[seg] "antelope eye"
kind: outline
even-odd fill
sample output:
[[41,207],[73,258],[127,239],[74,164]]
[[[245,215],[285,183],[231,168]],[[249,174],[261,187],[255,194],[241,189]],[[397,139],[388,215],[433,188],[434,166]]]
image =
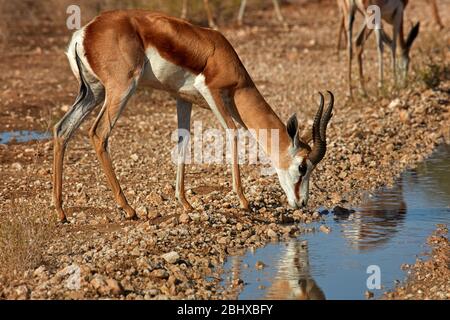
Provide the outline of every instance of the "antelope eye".
[[305,164],[300,164],[302,165],[298,165],[300,166],[298,167],[300,175],[303,176],[306,174],[307,168]]

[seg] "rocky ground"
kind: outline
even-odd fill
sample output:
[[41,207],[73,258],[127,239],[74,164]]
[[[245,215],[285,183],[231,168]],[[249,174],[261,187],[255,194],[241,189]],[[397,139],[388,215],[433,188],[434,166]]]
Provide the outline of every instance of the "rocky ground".
[[384,299],[408,299],[412,300],[433,299],[450,299],[450,248],[448,238],[448,230],[446,226],[440,225],[433,235],[429,237],[427,242],[430,246],[432,250],[428,255],[425,260],[420,259],[413,265],[404,265],[403,268],[408,271],[409,276],[406,282],[401,284],[391,292],[386,293]]
[[[234,46],[261,91],[283,120],[296,111],[303,126],[310,126],[317,103],[317,91],[333,90],[336,97],[335,111],[328,130],[328,154],[313,174],[308,210],[286,210],[286,200],[275,176],[260,176],[260,165],[242,165],[242,178],[252,210],[248,213],[238,209],[238,201],[231,189],[231,170],[227,165],[195,164],[188,166],[186,183],[189,197],[196,211],[185,215],[174,199],[175,168],[170,155],[175,145],[170,136],[176,128],[175,102],[164,93],[141,90],[133,97],[110,138],[111,153],[118,177],[131,205],[136,207],[140,220],[127,222],[117,209],[87,135],[94,116],[89,117],[69,146],[65,161],[64,201],[71,224],[57,226],[51,203],[52,143],[47,141],[0,145],[0,210],[2,223],[0,246],[0,298],[65,299],[107,298],[130,299],[211,299],[234,298],[241,284],[238,278],[232,287],[220,286],[221,266],[227,256],[274,241],[297,236],[301,231],[297,223],[309,223],[320,218],[316,208],[357,205],[363,191],[390,184],[401,171],[418,163],[431,152],[437,144],[450,141],[448,52],[449,32],[436,30],[429,20],[428,9],[421,1],[410,5],[406,21],[423,20],[421,33],[412,51],[412,68],[408,87],[399,91],[392,89],[390,69],[386,68],[387,88],[378,93],[376,87],[376,52],[372,40],[367,48],[365,60],[369,97],[346,98],[345,54],[336,55],[337,13],[334,3],[325,1],[321,4],[311,3],[298,7],[288,6],[283,9],[289,23],[287,29],[271,21],[271,12],[257,11],[248,15],[249,26],[241,28],[224,28],[223,32]],[[69,31],[52,34],[50,21],[42,20],[47,37],[25,30],[23,38],[14,40],[2,53],[0,69],[0,132],[23,129],[47,130],[68,110],[77,93],[77,85],[62,51],[69,38]],[[194,109],[193,121],[201,121],[204,129],[220,127],[207,110]],[[442,17],[445,24],[450,25],[447,7]]]

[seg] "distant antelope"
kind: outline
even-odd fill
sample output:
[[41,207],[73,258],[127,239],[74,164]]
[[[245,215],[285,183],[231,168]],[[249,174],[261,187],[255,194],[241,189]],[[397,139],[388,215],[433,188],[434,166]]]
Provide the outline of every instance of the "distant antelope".
[[[346,4],[346,0],[337,0],[338,5],[340,13],[339,24],[338,39],[337,46],[337,50],[340,51],[341,49],[342,35],[344,35],[344,39],[346,43],[347,41],[346,24],[346,18],[345,13],[349,10],[345,8]],[[434,20],[436,24],[440,29],[444,29],[444,26],[440,17],[439,12],[439,11],[436,0],[424,0],[426,1],[430,4]]]
[[[211,28],[217,29],[217,26],[214,20],[213,16],[212,11],[209,4],[209,0],[203,0],[204,8],[206,12],[208,19],[208,23]],[[238,16],[237,20],[239,25],[242,25],[245,11],[247,4],[247,0],[241,0]],[[278,21],[283,22],[284,20],[283,16],[281,13],[279,2],[278,0],[272,0],[274,7],[275,13]],[[183,0],[182,7],[182,11],[181,18],[186,19],[187,17],[188,0]]]
[[[73,72],[80,82],[79,94],[73,106],[54,127],[53,198],[60,220],[65,222],[66,216],[62,207],[62,183],[63,161],[66,146],[74,131],[97,105],[104,104],[89,133],[93,145],[118,205],[125,211],[128,218],[135,218],[136,212],[128,203],[115,174],[108,150],[108,138],[123,109],[139,84],[168,92],[176,98],[179,134],[176,197],[186,210],[193,209],[185,197],[184,181],[185,157],[190,127],[191,112],[193,103],[211,110],[223,128],[232,130],[232,164],[233,188],[239,197],[241,208],[248,210],[249,206],[241,184],[237,147],[238,143],[236,133],[237,123],[255,133],[255,138],[271,159],[289,203],[292,207],[305,206],[308,202],[310,174],[326,154],[326,129],[332,114],[334,98],[331,92],[328,107],[324,112],[324,97],[320,93],[320,103],[312,128],[313,147],[308,146],[308,140],[300,138],[297,118],[294,114],[285,125],[261,95],[232,46],[220,32],[211,29],[194,26],[183,20],[145,10],[117,10],[103,13],[74,34],[68,47],[67,54]],[[278,132],[278,140],[268,133],[273,130]],[[261,142],[261,135],[267,136],[266,142]]]
[[[242,25],[243,23],[243,19],[245,11],[247,4],[247,0],[241,0],[241,2],[237,20],[239,25]],[[284,22],[284,19],[280,9],[279,1],[277,0],[272,0],[274,8],[275,13],[278,21],[280,22]]]
[[387,43],[390,46],[392,54],[392,67],[395,81],[397,82],[396,61],[396,56],[397,40],[398,38],[401,49],[400,71],[402,72],[402,80],[405,80],[408,72],[410,59],[410,50],[419,32],[419,23],[414,24],[405,41],[403,27],[404,12],[409,0],[339,0],[338,4],[347,20],[348,77],[348,95],[352,97],[352,69],[353,47],[353,26],[356,12],[358,11],[365,16],[362,26],[356,38],[360,84],[361,89],[365,94],[365,84],[363,70],[362,59],[364,43],[369,36],[373,29],[368,28],[367,23],[370,19],[368,12],[368,7],[374,5],[380,8],[381,17],[383,21],[393,26],[393,38],[391,40],[382,29],[382,25],[375,26],[375,32],[377,43],[379,68],[378,69],[378,87],[383,87],[383,43]]

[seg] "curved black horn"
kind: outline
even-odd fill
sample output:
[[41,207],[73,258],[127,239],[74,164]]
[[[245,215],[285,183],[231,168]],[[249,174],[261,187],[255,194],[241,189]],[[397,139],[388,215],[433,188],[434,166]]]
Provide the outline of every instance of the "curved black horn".
[[320,132],[321,140],[325,142],[326,144],[326,131],[328,123],[332,116],[332,111],[334,104],[334,95],[329,91],[326,92],[330,95],[330,100],[326,110],[321,121],[320,130]]
[[313,123],[313,139],[314,145],[312,150],[309,156],[310,161],[315,165],[319,163],[323,158],[326,152],[326,130],[328,123],[332,116],[332,111],[334,104],[334,98],[333,94],[329,91],[327,91],[330,96],[330,101],[324,114],[322,118],[324,99],[323,94],[319,93],[321,98],[319,108]]
[[323,109],[324,103],[324,97],[322,93],[320,91],[319,93],[320,97],[320,101],[319,108],[314,119],[312,131],[313,140],[314,144],[318,141],[320,140],[320,124],[322,116]]

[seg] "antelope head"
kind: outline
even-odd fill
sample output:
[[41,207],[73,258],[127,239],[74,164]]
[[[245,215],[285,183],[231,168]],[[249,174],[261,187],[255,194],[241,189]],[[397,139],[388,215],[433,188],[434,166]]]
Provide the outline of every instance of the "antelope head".
[[413,26],[408,35],[407,38],[402,47],[401,58],[399,62],[399,67],[401,74],[401,79],[403,83],[406,80],[409,68],[410,62],[410,51],[413,44],[419,33],[420,25],[420,21]]
[[[325,155],[326,151],[326,131],[328,123],[332,116],[332,111],[334,103],[334,96],[329,90],[330,100],[327,109],[323,113],[324,101],[324,96],[320,92],[320,102],[319,107],[313,122],[311,138],[307,139],[299,136],[298,121],[295,114],[290,117],[287,123],[287,132],[291,141],[288,153],[288,160],[289,166],[285,169],[277,169],[280,184],[286,195],[290,206],[294,208],[303,207],[307,205],[309,194],[309,185],[310,177],[312,172]],[[308,146],[311,139],[313,142],[313,147]]]

